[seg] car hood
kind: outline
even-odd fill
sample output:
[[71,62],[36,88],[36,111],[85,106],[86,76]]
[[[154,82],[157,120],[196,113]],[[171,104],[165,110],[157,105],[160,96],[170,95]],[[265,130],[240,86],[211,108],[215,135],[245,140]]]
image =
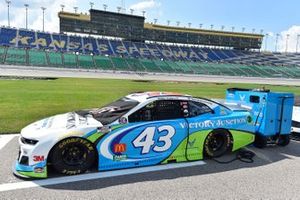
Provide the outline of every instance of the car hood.
[[99,128],[103,126],[99,121],[98,121],[91,116],[87,116],[83,117],[79,115],[74,112],[68,112],[70,113],[61,114],[53,116],[40,120],[29,125],[22,129],[21,133],[22,137],[28,138],[31,139],[37,139],[45,136],[45,135],[57,133],[59,132],[65,134],[69,132],[73,132],[74,133],[76,129],[77,131],[77,135],[83,134],[85,129],[94,128],[92,127]]

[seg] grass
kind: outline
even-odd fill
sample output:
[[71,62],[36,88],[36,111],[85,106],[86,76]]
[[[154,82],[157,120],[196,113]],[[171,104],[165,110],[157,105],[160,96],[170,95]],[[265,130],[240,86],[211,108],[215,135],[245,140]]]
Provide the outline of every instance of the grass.
[[[187,83],[165,82],[140,82],[128,80],[79,79],[77,78],[61,78],[54,80],[0,80],[0,133],[12,133],[19,132],[25,126],[30,123],[48,116],[84,108],[91,108],[101,106],[129,93],[137,91],[171,91],[184,93],[199,96],[213,98],[223,98],[225,93],[226,88],[233,87],[255,88],[262,87],[262,85],[246,84],[224,84],[202,83]],[[267,86],[267,88],[277,91],[292,92],[300,96],[300,91],[299,87],[283,86]]]

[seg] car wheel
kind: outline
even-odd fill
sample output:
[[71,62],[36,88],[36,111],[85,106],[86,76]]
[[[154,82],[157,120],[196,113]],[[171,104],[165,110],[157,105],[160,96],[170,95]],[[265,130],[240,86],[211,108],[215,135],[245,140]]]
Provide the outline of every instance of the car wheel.
[[223,155],[228,152],[231,148],[232,144],[232,141],[230,133],[228,131],[221,129],[217,129],[219,130],[214,130],[208,134],[208,135],[205,141],[204,148],[205,155],[209,157],[219,157]]
[[255,139],[254,143],[253,143],[255,147],[259,148],[263,148],[267,146],[267,138],[264,136],[257,134],[255,137]]
[[93,144],[86,140],[81,138],[68,138],[59,142],[54,148],[52,152],[51,158],[51,162],[53,167],[57,172],[68,175],[73,175],[82,173],[88,170],[94,163],[96,159],[96,152],[94,148]]
[[281,146],[287,146],[290,142],[290,135],[289,134],[287,135],[280,135],[279,138],[278,145]]

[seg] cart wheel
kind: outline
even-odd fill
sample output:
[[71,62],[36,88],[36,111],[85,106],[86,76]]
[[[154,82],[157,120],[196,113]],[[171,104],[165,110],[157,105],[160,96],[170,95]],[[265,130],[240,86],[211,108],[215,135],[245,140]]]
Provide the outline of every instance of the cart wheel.
[[279,146],[287,146],[290,142],[290,135],[289,134],[287,135],[280,135],[278,143]]
[[96,156],[96,152],[92,143],[82,138],[68,138],[59,142],[54,148],[51,155],[51,162],[53,165],[53,167],[57,172],[68,175],[73,175],[82,173],[89,169],[93,165],[95,161]]
[[267,138],[264,136],[260,135],[257,135],[256,134],[255,139],[254,143],[253,143],[255,147],[260,148],[265,148],[267,144]]
[[225,130],[221,129],[216,129],[218,130],[213,130],[213,131],[209,133],[205,141],[204,147],[204,151],[206,156],[214,158],[215,157],[219,157],[223,155],[228,152],[231,148],[232,144],[231,136],[229,132]]

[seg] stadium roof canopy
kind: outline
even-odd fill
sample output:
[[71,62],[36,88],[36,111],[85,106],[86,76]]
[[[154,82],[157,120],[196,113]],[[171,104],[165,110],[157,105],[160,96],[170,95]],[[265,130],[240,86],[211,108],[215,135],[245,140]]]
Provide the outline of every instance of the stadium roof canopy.
[[263,34],[258,34],[235,32],[211,30],[191,28],[168,26],[160,25],[149,23],[145,23],[145,17],[133,15],[91,9],[89,14],[84,14],[64,12],[59,12],[58,15],[60,19],[60,32],[82,33],[122,38],[125,40],[134,41],[142,41],[140,42],[148,41],[170,43],[175,43],[197,45],[204,45],[215,46],[230,47],[238,49],[257,49],[261,48],[263,38]]

